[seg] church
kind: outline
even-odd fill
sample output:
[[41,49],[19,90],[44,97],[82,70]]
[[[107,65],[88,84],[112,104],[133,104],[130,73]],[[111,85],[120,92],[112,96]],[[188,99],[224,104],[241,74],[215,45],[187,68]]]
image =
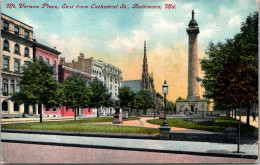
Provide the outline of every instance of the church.
[[132,80],[122,81],[122,87],[128,87],[134,92],[144,91],[148,91],[154,94],[155,94],[154,83],[153,74],[149,74],[148,69],[147,55],[146,50],[146,41],[144,41],[144,53],[143,60],[142,71],[142,75],[141,79],[137,80]]

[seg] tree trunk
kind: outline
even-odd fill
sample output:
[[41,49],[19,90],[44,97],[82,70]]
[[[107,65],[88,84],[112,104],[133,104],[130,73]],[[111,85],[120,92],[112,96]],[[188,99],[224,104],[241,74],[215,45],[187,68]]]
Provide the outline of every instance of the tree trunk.
[[40,109],[40,122],[42,122],[42,105],[40,103],[41,108]]
[[77,108],[74,108],[74,119],[76,122],[76,112]]
[[99,114],[98,109],[97,107],[97,118],[99,118]]
[[249,127],[250,123],[250,104],[247,108],[247,119],[246,126]]

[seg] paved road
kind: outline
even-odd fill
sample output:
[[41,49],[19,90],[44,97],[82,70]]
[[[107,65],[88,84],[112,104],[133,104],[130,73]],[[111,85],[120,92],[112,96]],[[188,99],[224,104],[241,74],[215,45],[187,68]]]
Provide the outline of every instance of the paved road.
[[2,162],[9,163],[256,163],[258,160],[250,159],[230,158],[218,157],[204,156],[200,156],[181,154],[157,153],[150,152],[130,151],[124,150],[100,149],[90,148],[68,147],[60,146],[42,145],[32,144],[10,143],[2,142]]

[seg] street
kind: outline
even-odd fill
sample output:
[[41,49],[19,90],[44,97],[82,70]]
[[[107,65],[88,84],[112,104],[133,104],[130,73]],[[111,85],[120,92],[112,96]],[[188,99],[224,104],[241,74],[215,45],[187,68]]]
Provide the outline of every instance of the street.
[[18,143],[10,143],[2,142],[2,162],[9,163],[255,163],[258,161],[254,159],[226,158],[224,157],[200,156],[181,154],[174,154],[162,153],[134,151],[107,149],[84,148],[76,147],[53,146],[49,145],[26,144]]

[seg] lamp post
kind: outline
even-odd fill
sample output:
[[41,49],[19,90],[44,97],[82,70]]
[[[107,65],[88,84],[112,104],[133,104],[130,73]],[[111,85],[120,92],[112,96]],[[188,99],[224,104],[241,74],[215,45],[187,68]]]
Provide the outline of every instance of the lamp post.
[[167,112],[166,103],[166,96],[168,93],[168,86],[166,80],[165,80],[163,85],[162,88],[162,92],[164,95],[164,116],[162,126],[168,126],[166,122],[166,110]]

